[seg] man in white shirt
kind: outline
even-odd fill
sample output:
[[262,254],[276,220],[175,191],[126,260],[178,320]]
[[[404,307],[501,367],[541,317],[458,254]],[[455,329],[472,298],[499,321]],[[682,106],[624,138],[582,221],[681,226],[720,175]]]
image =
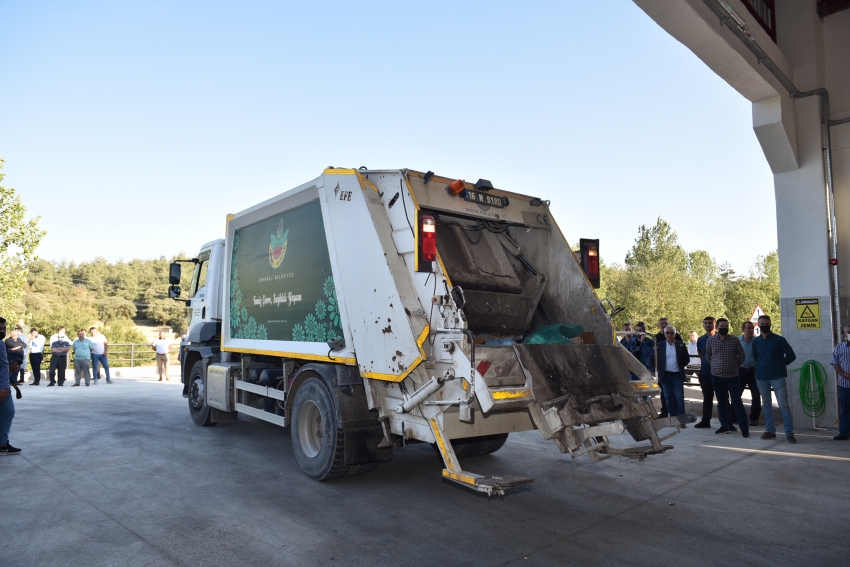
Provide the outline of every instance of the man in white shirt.
[[685,368],[689,361],[687,347],[679,340],[675,338],[677,334],[675,327],[667,325],[664,330],[665,341],[658,346],[658,357],[657,364],[660,383],[670,417],[677,416],[685,414],[684,394],[684,380]]
[[108,341],[104,335],[102,335],[96,327],[90,327],[90,335],[89,340],[95,345],[92,349],[92,360],[94,381],[97,385],[99,378],[99,366],[102,365],[105,371],[106,379],[106,384],[113,384],[110,375],[110,371],[107,357],[108,353]]
[[41,375],[41,367],[43,360],[43,352],[45,341],[45,337],[39,334],[38,329],[31,328],[28,339],[29,359],[30,366],[33,374],[33,381],[29,385],[39,386]]
[[152,348],[156,353],[157,370],[159,377],[159,381],[163,381],[163,376],[166,381],[169,381],[168,374],[168,357],[171,347],[171,341],[165,338],[165,331],[159,331],[159,338],[153,342]]

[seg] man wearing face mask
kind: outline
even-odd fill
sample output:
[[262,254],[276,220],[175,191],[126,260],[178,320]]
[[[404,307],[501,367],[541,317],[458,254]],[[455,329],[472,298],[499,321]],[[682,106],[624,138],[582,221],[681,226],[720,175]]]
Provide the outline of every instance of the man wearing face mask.
[[706,358],[711,367],[711,378],[713,387],[718,400],[718,411],[721,427],[714,433],[718,434],[731,433],[729,409],[726,403],[727,397],[731,397],[733,410],[737,414],[742,436],[747,439],[749,435],[748,423],[745,409],[742,402],[739,375],[739,368],[746,358],[743,346],[737,338],[729,335],[729,323],[727,319],[721,317],[717,322],[717,334],[709,338],[706,343]]
[[[0,346],[0,456],[18,455],[21,450],[10,445],[9,440],[9,435],[13,418],[15,414],[15,410],[13,400],[11,393],[11,385],[10,376],[14,375],[18,370],[17,365],[10,365],[6,353],[6,349]],[[6,331],[6,320],[0,316],[0,340],[5,339]]]
[[758,420],[761,409],[761,398],[755,378],[755,360],[752,354],[752,346],[755,338],[754,331],[754,324],[750,321],[745,321],[742,326],[743,335],[738,336],[744,350],[746,358],[739,370],[740,388],[742,393],[747,388],[749,388],[752,400],[749,425],[754,426],[758,425]]
[[758,318],[758,324],[760,331],[760,336],[753,340],[753,357],[756,361],[755,374],[756,380],[762,399],[762,411],[764,416],[766,432],[760,438],[765,439],[775,439],[776,435],[771,394],[771,387],[775,393],[781,412],[783,424],[788,442],[793,443],[797,442],[794,434],[792,413],[788,403],[786,382],[787,372],[787,366],[796,359],[796,355],[784,337],[771,332],[771,320],[769,316],[763,315]]

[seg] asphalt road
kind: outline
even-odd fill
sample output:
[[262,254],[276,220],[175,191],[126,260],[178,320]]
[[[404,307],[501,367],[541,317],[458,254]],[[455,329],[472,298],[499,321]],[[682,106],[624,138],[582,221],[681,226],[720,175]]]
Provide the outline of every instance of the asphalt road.
[[[850,521],[850,444],[832,441],[833,433],[798,430],[799,445],[759,440],[760,427],[750,439],[689,428],[671,440],[676,449],[641,463],[618,457],[594,465],[584,458],[573,462],[535,432],[512,435],[498,454],[465,460],[465,469],[481,474],[525,473],[536,478],[531,488],[490,499],[440,479],[441,463],[428,444],[397,450],[393,461],[365,475],[319,484],[302,475],[293,457],[289,431],[249,418],[208,428],[193,426],[178,383],[160,383],[139,378],[116,378],[116,384],[74,388],[24,387],[11,434],[12,443],[23,448],[22,456],[0,458],[3,532],[0,566],[73,566],[480,565],[847,565],[850,543],[845,530]],[[627,444],[631,438],[618,436],[618,443]]]

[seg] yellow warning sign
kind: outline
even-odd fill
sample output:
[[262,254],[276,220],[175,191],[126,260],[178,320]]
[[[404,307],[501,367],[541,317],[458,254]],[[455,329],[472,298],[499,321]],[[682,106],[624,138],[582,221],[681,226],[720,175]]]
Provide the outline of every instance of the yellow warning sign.
[[801,299],[795,299],[796,328],[800,330],[817,329],[821,329],[820,307],[818,298],[805,298]]

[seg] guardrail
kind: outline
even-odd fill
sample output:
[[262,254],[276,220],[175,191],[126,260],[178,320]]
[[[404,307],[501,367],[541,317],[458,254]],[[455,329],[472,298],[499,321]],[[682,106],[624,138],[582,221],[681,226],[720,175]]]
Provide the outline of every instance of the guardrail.
[[[151,344],[143,343],[110,343],[108,346],[108,360],[110,367],[132,367],[149,364],[155,364],[156,360],[156,354],[153,350]],[[42,368],[45,369],[45,365],[49,365],[51,354],[49,347],[45,347]],[[178,344],[174,343],[169,354],[170,357],[176,357],[178,353]],[[74,358],[73,348],[69,353],[69,366],[72,366]]]

